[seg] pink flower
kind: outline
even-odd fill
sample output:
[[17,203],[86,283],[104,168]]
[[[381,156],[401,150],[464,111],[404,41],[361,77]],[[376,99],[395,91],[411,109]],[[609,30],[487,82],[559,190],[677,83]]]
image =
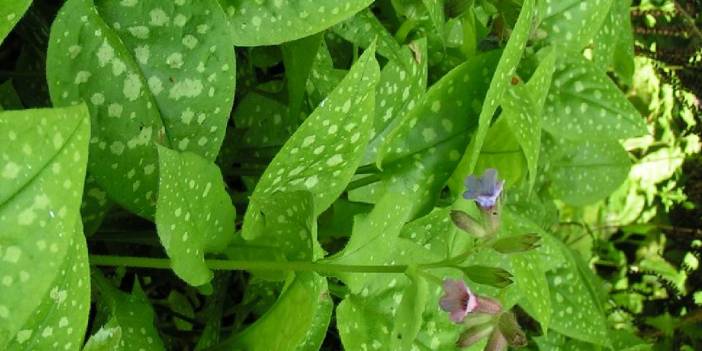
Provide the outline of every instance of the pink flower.
[[472,293],[468,287],[463,281],[447,279],[443,282],[444,293],[439,303],[441,308],[445,311],[450,313],[451,320],[457,323],[460,323],[464,320],[468,313],[472,312],[477,306],[477,301],[476,296]]

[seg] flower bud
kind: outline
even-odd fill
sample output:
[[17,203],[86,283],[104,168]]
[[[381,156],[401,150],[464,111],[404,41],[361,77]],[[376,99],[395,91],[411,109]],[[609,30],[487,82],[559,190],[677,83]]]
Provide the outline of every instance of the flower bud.
[[507,350],[508,346],[508,342],[500,331],[499,329],[495,329],[488,339],[488,342],[484,350],[485,351],[503,351]]
[[511,253],[528,251],[538,247],[538,243],[541,238],[536,234],[526,234],[524,235],[514,236],[503,238],[495,242],[492,247],[497,251],[501,253]]
[[502,307],[501,303],[497,300],[489,297],[481,296],[476,295],[476,307],[473,311],[477,313],[482,313],[490,315],[495,315],[502,312]]
[[452,210],[450,214],[452,220],[455,225],[460,229],[476,237],[481,238],[486,236],[487,234],[485,230],[481,224],[467,213],[459,210]]
[[501,268],[477,265],[463,267],[462,270],[469,279],[476,283],[493,286],[499,288],[503,288],[509,286],[512,282],[512,275],[507,271]]
[[527,345],[527,338],[518,323],[515,316],[511,311],[506,313],[502,314],[498,323],[498,327],[501,332],[508,343],[510,345],[514,347],[522,347]]
[[457,343],[457,346],[463,348],[469,347],[482,339],[486,337],[493,331],[494,327],[492,323],[483,324],[469,328],[465,332],[461,334]]

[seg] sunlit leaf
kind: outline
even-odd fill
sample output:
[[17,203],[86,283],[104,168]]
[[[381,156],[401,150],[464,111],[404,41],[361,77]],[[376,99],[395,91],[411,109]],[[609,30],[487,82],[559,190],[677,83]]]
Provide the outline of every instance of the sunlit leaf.
[[545,0],[539,2],[538,8],[541,19],[540,28],[546,33],[546,37],[545,41],[563,51],[570,52],[579,52],[594,38],[605,19],[614,0],[594,0],[590,1],[572,0]]
[[245,217],[242,234],[247,239],[252,239],[262,234],[255,229],[262,219],[260,199],[278,191],[309,190],[313,195],[316,216],[329,207],[341,193],[352,176],[361,160],[370,136],[374,108],[375,86],[379,77],[379,69],[374,57],[374,51],[369,48],[351,69],[346,77],[293,134],[268,166],[252,194]]
[[495,112],[505,92],[520,61],[530,33],[534,12],[534,0],[525,0],[522,6],[521,12],[499,61],[486,95],[482,105],[478,121],[478,126],[470,146],[463,155],[460,163],[452,177],[452,183],[460,183],[465,176],[474,170],[489,127]]
[[233,43],[237,46],[251,46],[274,45],[302,38],[322,31],[352,16],[369,5],[373,0],[305,0],[301,1],[287,0],[273,0],[264,2],[243,0],[218,0],[229,16]]
[[139,350],[152,351],[165,350],[164,344],[154,324],[156,316],[137,280],[130,294],[125,293],[112,286],[110,282],[100,275],[92,275],[100,297],[100,312],[107,321],[88,340],[83,351],[116,351]]
[[205,253],[222,251],[233,237],[234,229],[235,210],[225,189],[225,185],[218,167],[205,159],[193,153],[187,152],[181,153],[158,145],[160,176],[158,194],[158,200],[155,219],[161,242],[170,258],[172,267],[176,274],[191,285],[198,286],[211,281],[212,273],[204,263]]
[[349,41],[365,49],[375,42],[377,46],[376,50],[379,54],[384,56],[397,63],[404,64],[403,56],[400,54],[401,49],[400,45],[397,41],[370,10],[364,10],[343,22],[340,23],[333,28],[334,32]]
[[550,190],[555,197],[573,205],[583,205],[592,203],[605,197],[615,191],[625,180],[629,172],[631,165],[628,153],[617,141],[608,141],[586,140],[575,142],[560,138],[549,138],[546,142],[548,157],[548,174],[551,181]]
[[79,216],[79,211],[88,154],[88,142],[90,130],[88,111],[84,105],[67,108],[14,111],[0,113],[0,177],[0,274],[3,292],[0,296],[0,350],[40,350],[54,348],[56,344],[69,349],[79,349],[87,324],[90,302],[90,285],[86,245]]
[[3,1],[0,5],[0,26],[0,45],[4,41],[5,37],[9,34],[12,29],[22,17],[32,3],[32,0],[13,0],[9,1]]
[[[111,1],[71,0],[66,2],[53,23],[47,58],[47,77],[53,103],[60,106],[86,101],[91,112],[92,126],[91,153],[88,167],[98,183],[119,204],[144,217],[153,218],[158,176],[157,143],[183,151],[192,151],[210,160],[214,159],[222,142],[234,93],[234,52],[231,45],[226,17],[215,0],[164,2],[155,0],[145,1]],[[117,173],[126,176],[113,177]]]
[[228,350],[235,349],[268,351],[269,350],[319,350],[326,333],[330,320],[333,304],[328,291],[326,279],[314,273],[297,273],[294,279],[285,289],[274,305],[259,319],[241,332],[233,336],[219,345],[213,350]]
[[636,109],[626,98],[620,90],[602,70],[583,58],[571,58],[555,70],[553,78],[553,87],[549,92],[543,119],[543,128],[552,133],[561,137],[577,140],[590,140],[597,139],[602,140],[623,139],[642,135],[647,133],[645,121]]

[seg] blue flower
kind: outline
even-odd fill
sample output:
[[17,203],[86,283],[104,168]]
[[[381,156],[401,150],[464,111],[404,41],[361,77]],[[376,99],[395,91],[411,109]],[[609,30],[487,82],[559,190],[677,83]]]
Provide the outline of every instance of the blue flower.
[[482,176],[478,178],[472,175],[467,177],[464,183],[468,190],[462,195],[466,199],[470,199],[475,200],[480,207],[485,210],[490,210],[494,208],[501,193],[504,185],[504,180],[498,180],[497,170],[493,168],[490,168],[485,170]]

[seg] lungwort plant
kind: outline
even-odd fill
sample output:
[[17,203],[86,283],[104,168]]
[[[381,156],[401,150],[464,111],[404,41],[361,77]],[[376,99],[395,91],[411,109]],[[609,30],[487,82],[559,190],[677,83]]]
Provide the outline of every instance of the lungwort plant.
[[632,162],[621,141],[648,134],[646,122],[619,87],[632,81],[634,51],[626,0],[114,0],[72,0],[60,1],[0,0],[0,187],[0,350],[453,350],[560,349],[637,350],[647,347],[631,330],[617,329],[604,316],[608,298],[585,258],[562,241],[551,225],[558,221],[555,205],[582,206],[604,199],[626,180]]

